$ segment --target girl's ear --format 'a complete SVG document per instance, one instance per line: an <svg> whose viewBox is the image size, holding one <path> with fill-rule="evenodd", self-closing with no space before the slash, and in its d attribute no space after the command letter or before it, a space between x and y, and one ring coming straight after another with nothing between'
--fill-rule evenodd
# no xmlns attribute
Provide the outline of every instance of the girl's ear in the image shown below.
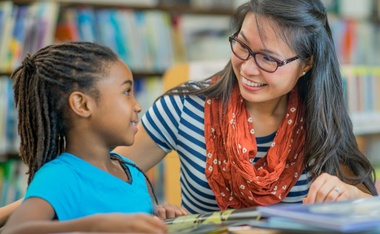
<svg viewBox="0 0 380 234"><path fill-rule="evenodd" d="M68 99L69 101L69 106L72 111L79 116L84 117L89 117L92 113L92 99L83 93L78 91L75 91L70 94Z"/></svg>

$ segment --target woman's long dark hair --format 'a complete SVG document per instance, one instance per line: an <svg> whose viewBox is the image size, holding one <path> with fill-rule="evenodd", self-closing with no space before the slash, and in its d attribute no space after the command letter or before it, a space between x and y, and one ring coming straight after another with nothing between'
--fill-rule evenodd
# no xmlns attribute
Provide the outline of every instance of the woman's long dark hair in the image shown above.
<svg viewBox="0 0 380 234"><path fill-rule="evenodd" d="M375 172L367 157L360 152L352 129L352 125L343 96L343 87L339 64L332 36L325 9L320 0L252 0L237 8L232 18L233 32L240 31L245 17L250 12L254 13L259 27L261 21L265 21L275 28L277 33L300 58L303 62L312 64L312 68L298 81L299 94L305 104L306 132L305 153L304 163L307 167L308 172L315 178L324 172L337 176L343 181L354 185L363 183L373 195L377 194L374 184ZM218 96L225 104L229 100L232 89L237 82L231 63L229 61L223 70L213 76L222 76L217 82L209 86L207 80L199 82L201 89L195 89L188 83L170 90L163 95L199 95L212 98ZM351 176L343 174L341 166L347 167L355 175Z"/></svg>

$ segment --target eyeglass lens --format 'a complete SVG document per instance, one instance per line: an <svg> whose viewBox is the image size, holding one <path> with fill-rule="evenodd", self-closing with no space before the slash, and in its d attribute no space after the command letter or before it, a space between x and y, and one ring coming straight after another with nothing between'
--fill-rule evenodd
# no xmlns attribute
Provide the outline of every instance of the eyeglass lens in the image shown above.
<svg viewBox="0 0 380 234"><path fill-rule="evenodd" d="M243 44L236 40L236 38L232 38L231 43L231 47L232 51L239 59L243 60L247 60L249 57L251 55L253 56L256 63L258 67L264 70L269 72L273 72L277 69L278 65L278 63L269 56L259 53L252 53L252 54L250 52L246 45Z"/></svg>

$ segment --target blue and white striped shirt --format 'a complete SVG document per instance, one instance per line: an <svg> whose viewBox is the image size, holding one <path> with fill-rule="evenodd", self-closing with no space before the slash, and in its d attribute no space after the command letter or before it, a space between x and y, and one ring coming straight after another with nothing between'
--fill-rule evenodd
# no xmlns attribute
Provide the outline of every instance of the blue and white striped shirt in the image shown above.
<svg viewBox="0 0 380 234"><path fill-rule="evenodd" d="M214 194L209 185L205 175L206 148L204 134L204 109L205 99L193 95L188 96L165 96L157 101L145 114L142 118L142 123L148 133L157 144L166 152L176 150L180 158L180 177L182 204L190 213L202 213L212 211L220 210L216 202ZM287 203L301 202L306 195L310 186L311 180L308 174L304 171L297 182L283 201ZM260 158L266 154L275 136L275 132L271 135L263 137L257 137L258 153L254 160L253 164Z"/></svg>

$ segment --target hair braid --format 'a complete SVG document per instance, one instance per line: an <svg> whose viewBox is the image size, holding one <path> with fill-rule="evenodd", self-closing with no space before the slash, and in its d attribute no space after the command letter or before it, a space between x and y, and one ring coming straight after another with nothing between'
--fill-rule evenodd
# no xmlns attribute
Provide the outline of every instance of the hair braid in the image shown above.
<svg viewBox="0 0 380 234"><path fill-rule="evenodd" d="M101 76L107 72L109 64L118 60L117 55L110 49L95 43L85 42L66 42L48 46L40 50L32 56L28 55L24 60L21 66L12 73L11 78L15 81L13 86L16 106L18 109L18 130L21 138L20 155L25 163L29 166L29 173L28 185L31 181L35 173L41 166L55 158L65 150L66 136L66 132L70 127L65 118L65 112L67 104L67 97L74 89L89 92L97 97L98 93L94 85Z"/></svg>
<svg viewBox="0 0 380 234"><path fill-rule="evenodd" d="M118 161L125 171L126 170L125 165L126 164L127 164L135 168L140 172L142 173L148 183L151 190L153 196L157 205L159 205L159 203L155 192L152 184L149 178L148 177L136 164L124 161L120 156L115 155L111 155L111 159L116 160Z"/></svg>
<svg viewBox="0 0 380 234"><path fill-rule="evenodd" d="M143 174L145 178L148 183L154 198L157 205L159 205L159 203L156 195L152 184L150 180L146 174L135 164L127 162L123 162L125 163L136 168L137 170Z"/></svg>

